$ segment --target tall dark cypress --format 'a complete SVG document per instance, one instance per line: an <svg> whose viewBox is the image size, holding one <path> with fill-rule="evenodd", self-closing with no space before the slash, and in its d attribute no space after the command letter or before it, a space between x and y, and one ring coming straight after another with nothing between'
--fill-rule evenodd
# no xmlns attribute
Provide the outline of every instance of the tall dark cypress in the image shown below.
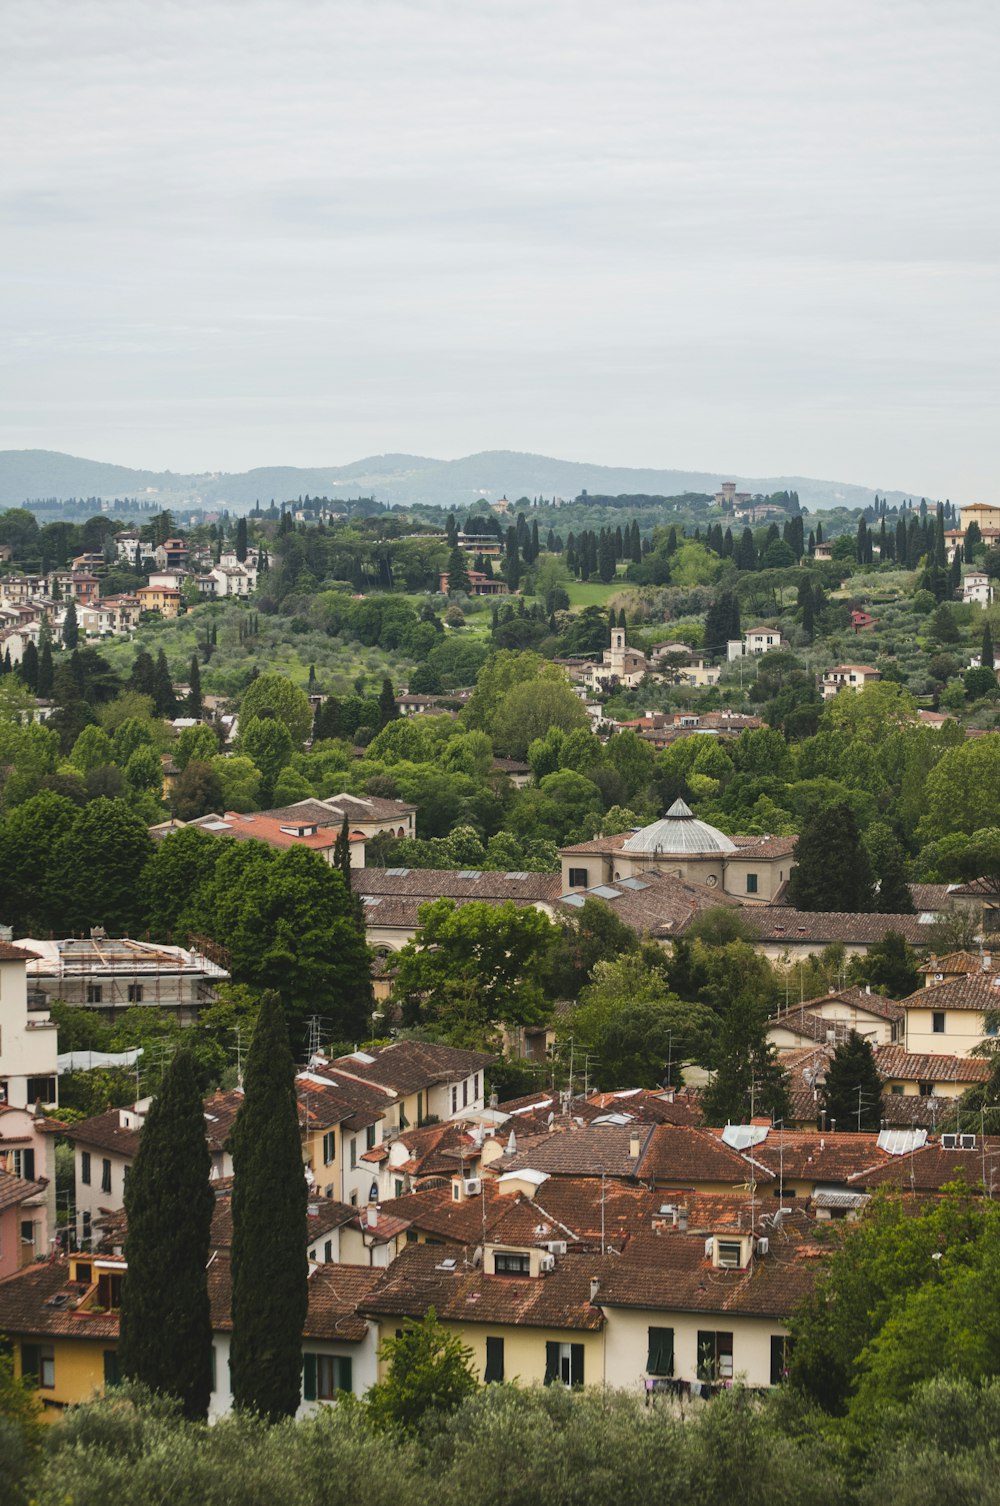
<svg viewBox="0 0 1000 1506"><path fill-rule="evenodd" d="M187 699L186 712L189 717L200 718L203 708L199 661L196 653L192 655L189 673L189 688Z"/></svg>
<svg viewBox="0 0 1000 1506"><path fill-rule="evenodd" d="M214 1203L202 1103L192 1054L181 1048L170 1063L147 1116L124 1195L128 1224L125 1249L128 1265L122 1295L119 1357L122 1374L181 1401L185 1415L192 1419L206 1418L212 1382L211 1359L212 1334L206 1271Z"/></svg>
<svg viewBox="0 0 1000 1506"><path fill-rule="evenodd" d="M230 1137L233 1166L232 1323L231 1376L235 1407L273 1422L297 1412L301 1394L302 1334L307 1312L306 1185L300 1142L293 1064L283 1012L277 992L264 993L246 1064L243 1103Z"/></svg>

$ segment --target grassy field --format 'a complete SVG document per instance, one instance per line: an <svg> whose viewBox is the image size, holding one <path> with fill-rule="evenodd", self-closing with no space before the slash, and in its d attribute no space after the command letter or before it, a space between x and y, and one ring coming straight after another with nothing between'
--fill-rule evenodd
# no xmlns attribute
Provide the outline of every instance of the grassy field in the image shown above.
<svg viewBox="0 0 1000 1506"><path fill-rule="evenodd" d="M570 581L565 588L569 596L572 610L594 605L601 606L607 603L609 599L623 589L627 584L622 578L608 583Z"/></svg>

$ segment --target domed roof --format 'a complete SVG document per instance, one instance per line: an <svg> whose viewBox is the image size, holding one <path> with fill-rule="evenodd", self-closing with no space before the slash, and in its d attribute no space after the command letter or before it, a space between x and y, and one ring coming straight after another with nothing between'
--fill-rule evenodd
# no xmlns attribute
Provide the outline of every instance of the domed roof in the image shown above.
<svg viewBox="0 0 1000 1506"><path fill-rule="evenodd" d="M683 800L677 799L662 819L643 828L627 839L621 850L628 853L669 854L695 854L736 851L736 846L725 834L708 824L697 819Z"/></svg>

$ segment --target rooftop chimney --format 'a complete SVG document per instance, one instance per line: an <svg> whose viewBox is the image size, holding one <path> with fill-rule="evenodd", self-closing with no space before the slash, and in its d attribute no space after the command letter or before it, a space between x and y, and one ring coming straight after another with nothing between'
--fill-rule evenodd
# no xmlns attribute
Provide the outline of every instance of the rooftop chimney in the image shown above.
<svg viewBox="0 0 1000 1506"><path fill-rule="evenodd" d="M676 1226L679 1232L683 1233L688 1231L688 1223L689 1211L687 1207L681 1207L677 1209L677 1222Z"/></svg>
<svg viewBox="0 0 1000 1506"><path fill-rule="evenodd" d="M595 1304L600 1284L599 1279L593 1276L590 1281L590 1300L591 1304Z"/></svg>
<svg viewBox="0 0 1000 1506"><path fill-rule="evenodd" d="M369 1204L367 1210L367 1227L370 1229L376 1229L378 1220L378 1205L374 1204Z"/></svg>
<svg viewBox="0 0 1000 1506"><path fill-rule="evenodd" d="M629 1144L629 1155L631 1159L637 1160L640 1154L641 1140L638 1131L632 1131L630 1135Z"/></svg>

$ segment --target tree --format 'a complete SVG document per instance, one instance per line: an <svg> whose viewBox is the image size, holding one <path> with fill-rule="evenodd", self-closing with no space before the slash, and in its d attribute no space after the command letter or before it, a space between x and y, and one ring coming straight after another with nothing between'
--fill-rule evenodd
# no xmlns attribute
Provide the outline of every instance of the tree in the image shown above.
<svg viewBox="0 0 1000 1506"><path fill-rule="evenodd" d="M504 696L496 711L494 730L494 742L498 752L512 758L524 758L529 744L537 738L544 737L550 727L559 727L566 732L589 726L586 709L558 669L555 677L546 676L514 685Z"/></svg>
<svg viewBox="0 0 1000 1506"><path fill-rule="evenodd" d="M994 649L992 633L989 621L984 624L981 652L981 667L994 670Z"/></svg>
<svg viewBox="0 0 1000 1506"><path fill-rule="evenodd" d="M972 833L996 824L996 792L1000 787L1000 735L993 733L960 744L945 751L927 776L923 800L925 813L919 824L918 836L921 841L928 842L954 832Z"/></svg>
<svg viewBox="0 0 1000 1506"><path fill-rule="evenodd" d="M881 1082L871 1045L852 1029L847 1040L836 1048L826 1071L822 1094L828 1127L846 1131L878 1131L881 1126Z"/></svg>
<svg viewBox="0 0 1000 1506"><path fill-rule="evenodd" d="M982 666L969 668L963 675L963 681L966 698L971 701L994 696L997 691L997 679L995 671L991 667Z"/></svg>
<svg viewBox="0 0 1000 1506"><path fill-rule="evenodd" d="M239 750L250 759L261 772L261 799L266 807L273 797L274 786L281 771L290 760L293 750L291 737L286 723L270 716L266 718L250 717L240 723Z"/></svg>
<svg viewBox="0 0 1000 1506"><path fill-rule="evenodd" d="M180 1400L184 1415L193 1420L206 1419L212 1386L212 1332L206 1271L215 1198L209 1182L211 1163L206 1139L203 1108L193 1056L183 1048L171 1060L145 1120L137 1153L125 1191L127 1269L123 1283L119 1355L123 1375Z"/></svg>
<svg viewBox="0 0 1000 1506"><path fill-rule="evenodd" d="M192 657L189 672L189 688L186 700L185 710L187 717L200 718L203 707L199 660L196 652Z"/></svg>
<svg viewBox="0 0 1000 1506"><path fill-rule="evenodd" d="M794 850L794 865L789 883L788 902L792 907L807 911L866 912L872 907L872 875L852 807L846 803L835 803L815 810L805 820Z"/></svg>
<svg viewBox="0 0 1000 1506"><path fill-rule="evenodd" d="M381 1343L379 1358L388 1367L385 1378L369 1389L366 1399L366 1411L376 1430L396 1428L413 1433L428 1415L451 1412L477 1392L478 1385L472 1366L473 1351L439 1321L434 1308L430 1307L422 1321L407 1320L400 1334Z"/></svg>
<svg viewBox="0 0 1000 1506"><path fill-rule="evenodd" d="M199 817L213 813L222 814L225 808L221 781L210 762L195 757L188 761L178 777L171 793L170 802L173 815L180 821L193 821Z"/></svg>
<svg viewBox="0 0 1000 1506"><path fill-rule="evenodd" d="M51 790L44 790L7 812L0 823L0 903L5 920L13 927L15 935L31 935L50 930L61 912L59 896L52 893L48 880L55 846L76 815L78 809L71 800Z"/></svg>
<svg viewBox="0 0 1000 1506"><path fill-rule="evenodd" d="M874 906L877 912L887 914L914 914L914 905L908 881L906 855L902 846L886 822L875 822L865 831L864 846L874 878Z"/></svg>
<svg viewBox="0 0 1000 1506"><path fill-rule="evenodd" d="M900 932L888 931L881 941L872 945L865 956L852 959L849 968L850 978L875 988L880 992L895 998L904 998L915 992L920 985L919 958Z"/></svg>
<svg viewBox="0 0 1000 1506"><path fill-rule="evenodd" d="M180 920L203 884L214 875L216 862L220 854L220 844L217 838L193 826L171 833L155 845L143 871L140 888L147 897L146 923L156 939L169 940L180 933Z"/></svg>
<svg viewBox="0 0 1000 1506"><path fill-rule="evenodd" d="M173 760L179 770L183 771L193 758L205 761L214 757L219 753L219 744L216 735L208 725L200 723L197 725L183 728L173 746Z"/></svg>
<svg viewBox="0 0 1000 1506"><path fill-rule="evenodd" d="M62 633L63 645L69 651L76 649L79 639L78 617L75 600L71 599L65 613Z"/></svg>
<svg viewBox="0 0 1000 1506"><path fill-rule="evenodd" d="M275 672L267 672L259 675L247 688L240 703L240 717L243 724L266 713L286 726L290 734L293 747L299 750L309 735L312 724L312 712L307 695L282 674Z"/></svg>
<svg viewBox="0 0 1000 1506"><path fill-rule="evenodd" d="M682 1064L689 1060L705 1060L718 1027L716 1015L703 1005L684 1003L670 992L663 970L634 951L615 960L598 961L594 967L591 982L581 993L579 1005L568 1020L568 1030L582 1047L597 1054L591 1077L596 1085L607 1089L627 1087L657 1087L668 1080L675 1087L683 1081Z"/></svg>
<svg viewBox="0 0 1000 1506"><path fill-rule="evenodd" d="M308 1307L308 1276L306 1211L307 1191L302 1158L294 1070L282 1008L277 993L264 993L247 1058L243 1101L230 1137L233 1171L232 1317L231 1380L235 1407L273 1422L296 1414L301 1398L302 1335Z"/></svg>
<svg viewBox="0 0 1000 1506"><path fill-rule="evenodd" d="M244 515L238 519L237 524L234 550L237 559L241 564L246 560L248 552L248 528L246 516Z"/></svg>
<svg viewBox="0 0 1000 1506"><path fill-rule="evenodd" d="M787 1076L766 1036L766 1022L761 1010L747 999L737 999L731 1004L719 1030L713 1055L716 1066L712 1080L703 1091L701 1102L703 1117L707 1124L748 1123L755 1115L769 1115L776 1120L788 1117L791 1113L787 1087Z"/></svg>
<svg viewBox="0 0 1000 1506"><path fill-rule="evenodd" d="M172 719L176 713L176 697L164 649L160 648L156 658L153 676L153 696L155 709L158 715L167 719Z"/></svg>
<svg viewBox="0 0 1000 1506"><path fill-rule="evenodd" d="M379 697L380 719L380 728L397 719L398 713L393 685L391 680L387 675L383 679Z"/></svg>
<svg viewBox="0 0 1000 1506"><path fill-rule="evenodd" d="M140 931L145 901L138 879L151 853L153 844L144 821L130 810L123 800L99 797L77 812L72 823L57 841L48 870L48 901L59 918L64 934L84 933L94 926L103 925L110 934L133 935Z"/></svg>
<svg viewBox="0 0 1000 1506"><path fill-rule="evenodd" d="M468 593L470 589L470 581L466 564L466 558L464 552L456 546L450 552L447 569L448 585L448 594Z"/></svg>
<svg viewBox="0 0 1000 1506"><path fill-rule="evenodd" d="M596 899L587 898L575 917L561 921L559 935L555 940L549 957L546 984L547 990L557 998L576 999L587 983L597 963L622 958L639 949L639 941L634 931L620 920L609 906Z"/></svg>
<svg viewBox="0 0 1000 1506"><path fill-rule="evenodd" d="M499 1025L511 1027L540 1023L546 1012L542 980L549 950L556 935L555 927L539 910L518 907L509 901L499 906L483 902L471 902L459 908L448 898L420 907L416 935L397 955L397 975L392 994L409 1021L421 1020L435 1025L452 1044L479 1047L495 1044Z"/></svg>

